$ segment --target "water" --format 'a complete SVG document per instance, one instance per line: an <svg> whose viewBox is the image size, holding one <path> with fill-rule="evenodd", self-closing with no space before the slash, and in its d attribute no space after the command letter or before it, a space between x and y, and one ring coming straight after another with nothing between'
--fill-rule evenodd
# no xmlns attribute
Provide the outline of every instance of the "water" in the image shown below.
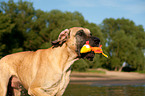
<svg viewBox="0 0 145 96"><path fill-rule="evenodd" d="M136 83L132 85L121 85L123 84L119 85L98 85L94 84L90 85L84 84L69 84L65 91L64 95L62 96L145 96L145 84L134 85L136 84ZM21 92L22 93L21 96L30 96L27 93L27 91L23 89Z"/></svg>
<svg viewBox="0 0 145 96"><path fill-rule="evenodd" d="M73 84L69 84L63 96L145 96L145 85L123 85L117 86L119 85L115 86L101 86L85 85Z"/></svg>

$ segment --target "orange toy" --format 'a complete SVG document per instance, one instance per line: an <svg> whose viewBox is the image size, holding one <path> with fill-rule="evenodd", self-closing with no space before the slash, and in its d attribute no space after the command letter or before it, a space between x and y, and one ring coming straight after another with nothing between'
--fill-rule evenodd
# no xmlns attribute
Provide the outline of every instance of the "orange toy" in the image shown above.
<svg viewBox="0 0 145 96"><path fill-rule="evenodd" d="M92 47L89 45L89 41L86 41L86 44L81 48L80 53L86 53L92 51L94 51L94 53L100 53L98 54L102 53L102 55L103 55L108 58L108 57L105 53L104 55L103 51L101 47L103 46L101 45L98 47Z"/></svg>

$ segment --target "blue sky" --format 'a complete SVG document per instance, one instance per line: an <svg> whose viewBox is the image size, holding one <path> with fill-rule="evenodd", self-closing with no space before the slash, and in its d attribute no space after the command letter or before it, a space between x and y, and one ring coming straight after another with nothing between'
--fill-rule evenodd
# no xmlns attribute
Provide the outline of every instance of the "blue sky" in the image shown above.
<svg viewBox="0 0 145 96"><path fill-rule="evenodd" d="M44 11L48 11L48 12L54 9L58 9L64 12L67 11L73 12L76 11L80 12L84 17L86 21L92 22L97 24L101 24L102 21L106 18L116 18L114 19L125 17L123 18L129 19L134 21L136 25L143 25L143 26L145 30L145 0L24 0L27 1L33 2L33 7L36 9L40 9ZM13 0L16 2L19 0ZM9 1L7 0L1 0L4 1Z"/></svg>

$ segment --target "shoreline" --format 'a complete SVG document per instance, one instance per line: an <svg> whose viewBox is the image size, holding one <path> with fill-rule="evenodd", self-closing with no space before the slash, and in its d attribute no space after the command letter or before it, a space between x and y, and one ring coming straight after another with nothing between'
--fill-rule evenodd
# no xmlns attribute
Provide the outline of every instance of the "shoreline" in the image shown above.
<svg viewBox="0 0 145 96"><path fill-rule="evenodd" d="M71 73L70 84L83 84L90 85L103 86L122 85L144 85L145 87L145 74L138 73L134 72L124 72L108 71L106 69L105 73L107 74L94 73L88 72L73 72Z"/></svg>

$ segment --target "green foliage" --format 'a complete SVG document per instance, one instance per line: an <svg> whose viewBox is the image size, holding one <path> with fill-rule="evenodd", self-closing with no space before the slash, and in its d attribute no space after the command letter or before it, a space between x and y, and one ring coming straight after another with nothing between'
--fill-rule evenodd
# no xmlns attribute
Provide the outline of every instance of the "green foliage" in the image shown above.
<svg viewBox="0 0 145 96"><path fill-rule="evenodd" d="M106 33L105 34L106 40L106 44L109 49L108 52L110 56L109 64L108 64L111 69L115 69L116 67L121 68L123 62L127 62L132 68L136 68L138 70L145 70L145 61L144 52L143 52L145 48L145 33L143 27L139 25L140 26L136 26L133 21L131 21L127 19L122 18L120 19L115 19L111 18L109 19L105 19L102 24L102 32Z"/></svg>
<svg viewBox="0 0 145 96"><path fill-rule="evenodd" d="M89 69L85 72L89 73L87 72L92 73L97 73L102 74L106 74L106 71L94 69Z"/></svg>
<svg viewBox="0 0 145 96"><path fill-rule="evenodd" d="M108 18L110 19L105 19L99 26L93 23L89 23L89 22L85 20L81 13L77 12L63 12L59 10L53 10L49 12L45 12L41 10L35 10L33 6L33 3L25 1L20 0L16 3L12 0L7 1L9 2L0 2L0 58L8 54L14 53L17 52L30 50L34 50L34 51L40 48L42 48L42 49L51 47L51 41L56 40L58 37L59 33L63 30L67 28L76 27L83 27L88 28L92 32L93 36L96 36L101 39L101 43L103 46L104 54L105 52L108 56L109 54L109 59L107 59L101 55L97 54L95 56L93 61L91 62L87 60L80 60L75 62L75 63L72 67L73 70L84 71L88 68L93 68L104 67L110 69L120 68L121 67L123 62L127 62L131 67L136 69L137 71L141 71L145 70L145 55L144 57L145 49L145 32L143 28L143 26L139 25L140 26L136 26L134 22L124 18L118 19Z"/></svg>
<svg viewBox="0 0 145 96"><path fill-rule="evenodd" d="M76 60L75 64L72 65L72 70L84 72L82 71L86 71L86 69L87 69L89 65L88 64L85 60L81 59L77 61Z"/></svg>

